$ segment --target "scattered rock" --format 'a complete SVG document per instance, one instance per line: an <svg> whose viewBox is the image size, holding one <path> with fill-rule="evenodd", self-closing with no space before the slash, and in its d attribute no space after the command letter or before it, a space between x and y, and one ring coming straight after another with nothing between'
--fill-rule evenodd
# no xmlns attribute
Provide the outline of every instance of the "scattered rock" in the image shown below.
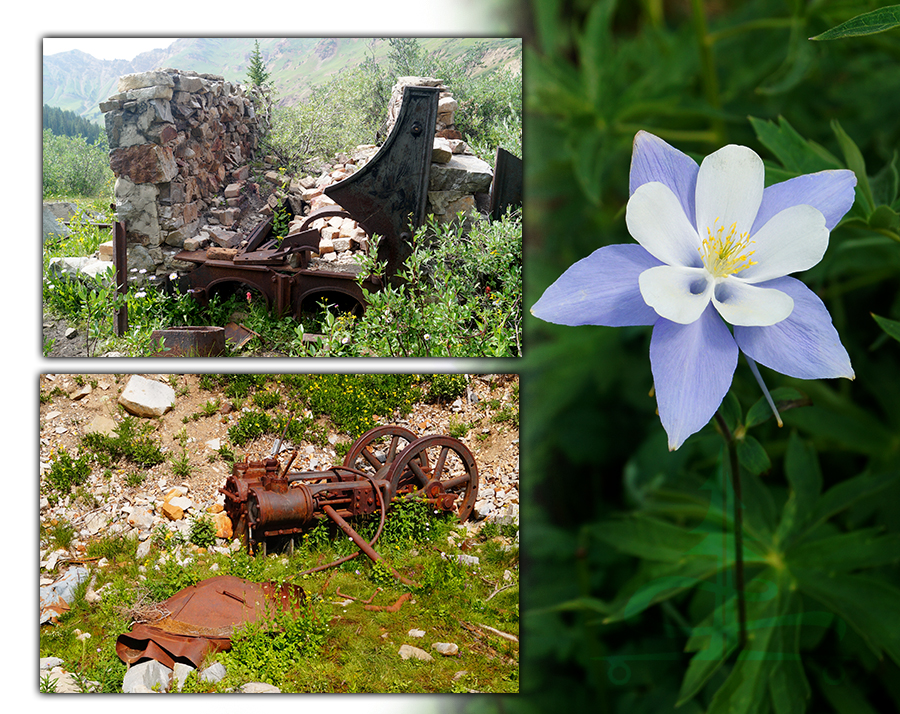
<svg viewBox="0 0 900 714"><path fill-rule="evenodd" d="M419 648L404 644L400 648L398 653L403 660L414 659L425 661L433 661L433 657L427 652Z"/></svg>
<svg viewBox="0 0 900 714"><path fill-rule="evenodd" d="M242 685L239 691L242 693L279 693L282 691L277 687L266 683L256 682L253 682Z"/></svg>
<svg viewBox="0 0 900 714"><path fill-rule="evenodd" d="M149 660L132 665L125 674L122 687L123 693L136 693L163 692L167 690L172 676L173 670L155 660Z"/></svg>
<svg viewBox="0 0 900 714"><path fill-rule="evenodd" d="M445 656L454 656L458 654L459 648L455 643L449 643L437 642L432 644L432 649L435 649L439 653Z"/></svg>
<svg viewBox="0 0 900 714"><path fill-rule="evenodd" d="M130 413L140 417L160 417L173 407L175 399L175 393L172 388L160 382L137 375L133 375L117 401Z"/></svg>

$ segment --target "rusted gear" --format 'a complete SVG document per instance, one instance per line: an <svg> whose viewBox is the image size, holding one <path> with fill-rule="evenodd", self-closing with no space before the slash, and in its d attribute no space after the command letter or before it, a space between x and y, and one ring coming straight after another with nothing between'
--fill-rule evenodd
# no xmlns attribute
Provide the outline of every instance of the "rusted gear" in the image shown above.
<svg viewBox="0 0 900 714"><path fill-rule="evenodd" d="M409 494L423 497L439 510L455 512L461 521L467 520L473 511L478 492L478 469L472 452L458 439L442 435L429 435L416 440L407 446L394 462L389 474L391 495Z"/></svg>
<svg viewBox="0 0 900 714"><path fill-rule="evenodd" d="M373 428L359 438L345 457L343 465L369 474L377 480L387 480L393 464L408 446L417 439L416 434L410 430L397 425L386 425Z"/></svg>

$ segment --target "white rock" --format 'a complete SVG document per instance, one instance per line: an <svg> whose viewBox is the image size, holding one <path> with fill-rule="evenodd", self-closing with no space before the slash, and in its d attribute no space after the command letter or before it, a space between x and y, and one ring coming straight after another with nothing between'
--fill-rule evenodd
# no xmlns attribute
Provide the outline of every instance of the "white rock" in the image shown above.
<svg viewBox="0 0 900 714"><path fill-rule="evenodd" d="M426 631L417 629L411 629L407 634L412 637L420 638L424 637Z"/></svg>
<svg viewBox="0 0 900 714"><path fill-rule="evenodd" d="M226 669L224 665L220 663L214 663L201 671L200 677L201 681L208 682L217 682L224 678L226 673Z"/></svg>
<svg viewBox="0 0 900 714"><path fill-rule="evenodd" d="M459 648L455 643L447 643L437 642L432 644L432 648L434 649L444 656L453 656L458 654Z"/></svg>
<svg viewBox="0 0 900 714"><path fill-rule="evenodd" d="M242 686L239 691L243 693L281 693L279 688L269 684L260 682L251 682Z"/></svg>
<svg viewBox="0 0 900 714"><path fill-rule="evenodd" d="M400 648L398 653L403 660L416 659L426 661L433 661L433 657L427 652L419 648L404 644Z"/></svg>
<svg viewBox="0 0 900 714"><path fill-rule="evenodd" d="M160 417L173 407L175 399L175 392L171 387L158 381L145 378L138 375L133 375L117 401L130 413L142 417Z"/></svg>
<svg viewBox="0 0 900 714"><path fill-rule="evenodd" d="M146 691L165 691L168 687L173 670L153 659L130 666L124 677L122 689L124 693L134 693ZM146 689L137 689L141 687Z"/></svg>

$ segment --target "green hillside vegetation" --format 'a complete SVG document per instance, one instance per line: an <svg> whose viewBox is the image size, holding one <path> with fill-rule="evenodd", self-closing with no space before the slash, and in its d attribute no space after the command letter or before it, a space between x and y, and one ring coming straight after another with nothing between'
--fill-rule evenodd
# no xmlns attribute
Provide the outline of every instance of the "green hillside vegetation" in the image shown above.
<svg viewBox="0 0 900 714"><path fill-rule="evenodd" d="M48 129L58 136L64 136L73 137L80 136L90 143L96 142L101 132L101 127L77 115L73 112L44 104L43 109L43 129Z"/></svg>

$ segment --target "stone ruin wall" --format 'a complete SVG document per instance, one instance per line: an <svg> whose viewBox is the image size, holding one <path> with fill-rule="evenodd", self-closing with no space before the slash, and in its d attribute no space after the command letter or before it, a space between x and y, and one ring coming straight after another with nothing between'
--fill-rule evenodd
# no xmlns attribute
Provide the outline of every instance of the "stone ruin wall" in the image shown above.
<svg viewBox="0 0 900 714"><path fill-rule="evenodd" d="M240 232L241 198L250 174L249 162L255 159L259 129L251 100L240 85L228 82L221 77L171 69L121 76L117 93L102 104L110 146L110 163L116 178L115 196L118 219L125 221L129 279L140 284L145 277L165 275L194 267L173 258L180 250L235 245L234 236ZM399 112L404 86L440 86L427 210L439 222L455 219L456 214L481 209L492 179L492 167L472 154L453 122L458 103L438 78L398 77L388 108L387 131L391 130ZM299 221L304 213L334 203L322 192L326 186L347 177L367 162L379 147L358 146L352 157L323 168L321 175L292 179L269 170L264 177L274 190L259 216L269 215L284 197L290 200ZM353 250L368 250L368 235L351 219L321 219L312 225L322 233L320 252L313 262L352 260Z"/></svg>
<svg viewBox="0 0 900 714"><path fill-rule="evenodd" d="M185 240L196 234L204 220L226 223L236 220L238 209L228 206L214 208L214 200L235 177L245 177L258 143L258 128L252 102L241 87L218 76L170 69L121 76L117 93L101 104L110 148L110 165L116 177L115 193L117 218L125 222L129 269L140 274L161 274L191 266L174 260L174 255L182 249Z"/></svg>

